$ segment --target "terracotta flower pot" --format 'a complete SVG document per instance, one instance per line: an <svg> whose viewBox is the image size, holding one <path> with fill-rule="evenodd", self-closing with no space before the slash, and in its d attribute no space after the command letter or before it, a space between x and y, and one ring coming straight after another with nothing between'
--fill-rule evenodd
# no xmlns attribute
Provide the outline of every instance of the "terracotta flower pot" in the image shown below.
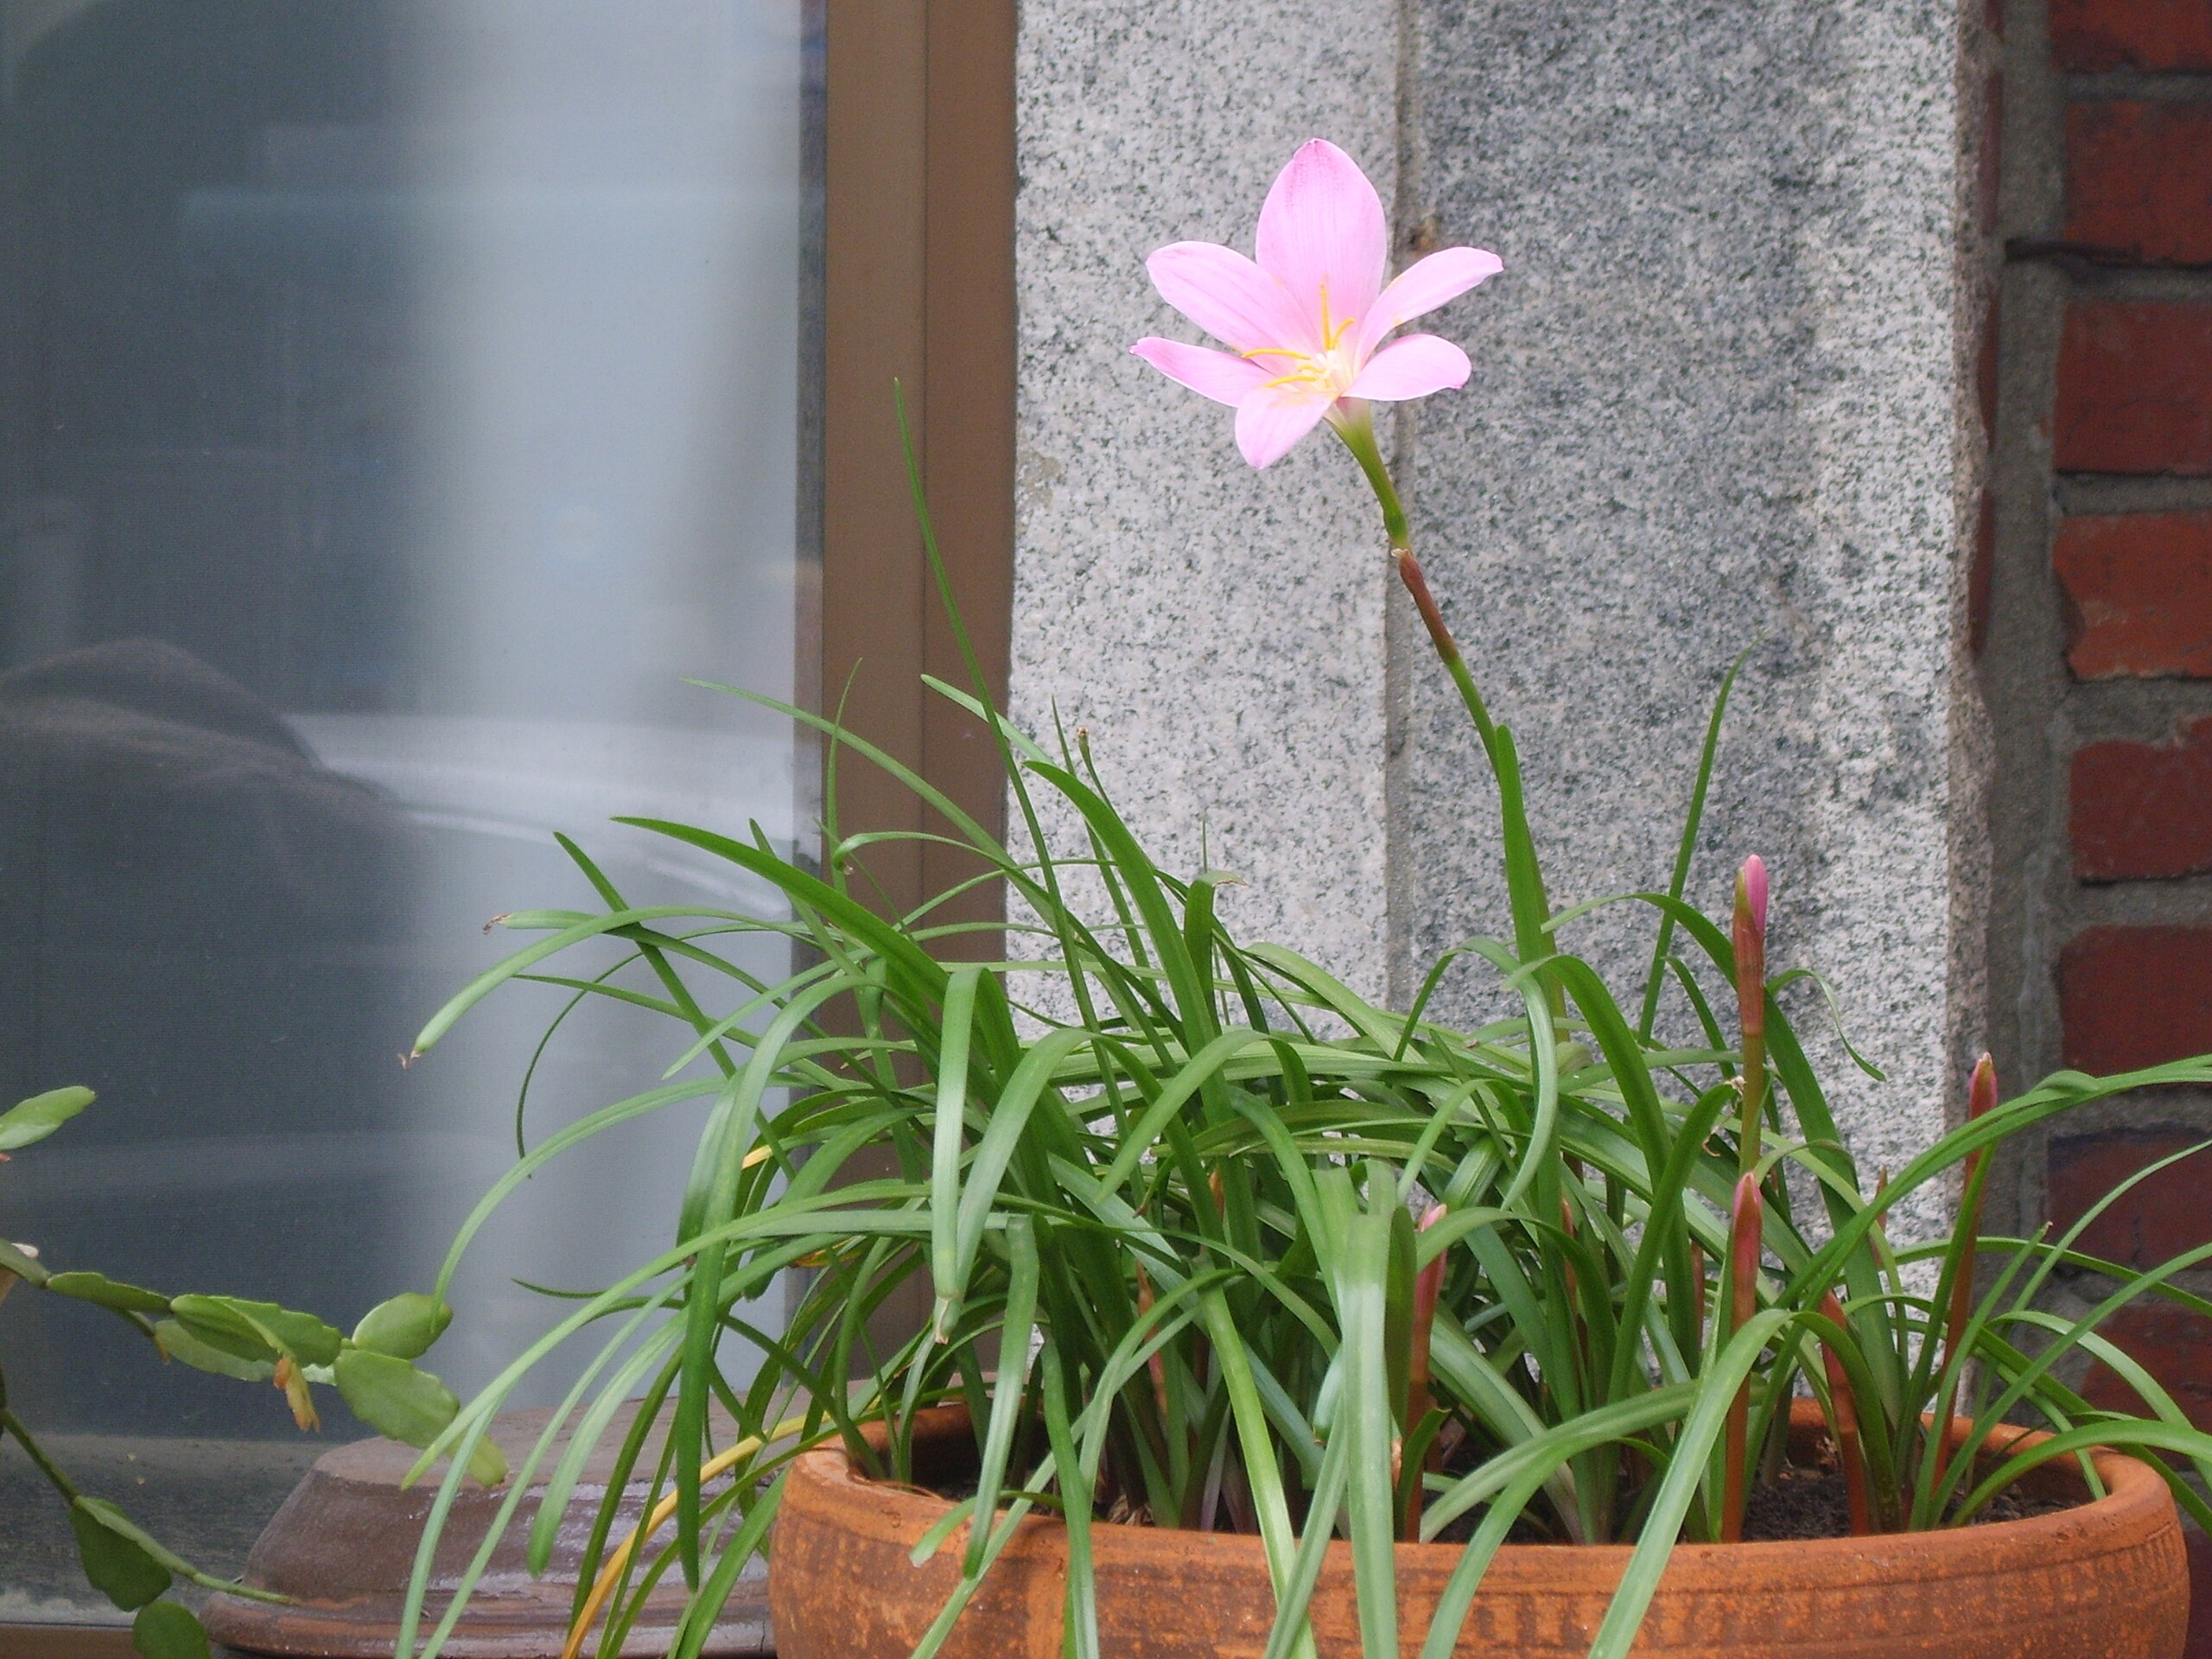
<svg viewBox="0 0 2212 1659"><path fill-rule="evenodd" d="M2179 1659L2189 1606L2184 1548L2172 1498L2154 1471L2126 1456L2097 1455L2107 1497L2031 1518L1938 1532L1874 1538L1678 1547L1643 1627L1637 1655L1863 1659ZM860 1478L840 1451L820 1449L794 1463L773 1536L769 1599L780 1659L905 1659L955 1586L964 1528L925 1567L909 1565L909 1548L950 1507L937 1497ZM1111 1659L1235 1659L1263 1652L1274 1605L1258 1538L1103 1524L1093 1529L1102 1652ZM1455 1650L1464 1659L1583 1659L1630 1553L1627 1547L1506 1546L1491 1566ZM1065 1589L1065 1531L1057 1520L1031 1516L1000 1560L943 1650L951 1659L1058 1659ZM1414 1656L1460 1549L1453 1545L1399 1545L1396 1553L1402 1653ZM1332 1542L1312 1608L1323 1656L1358 1652L1350 1547ZM971 1445L963 1413L948 1409L917 1425L918 1447ZM2037 1472L2054 1491L2072 1478L2063 1460ZM1820 1421L1806 1402L1793 1429L1814 1435Z"/></svg>

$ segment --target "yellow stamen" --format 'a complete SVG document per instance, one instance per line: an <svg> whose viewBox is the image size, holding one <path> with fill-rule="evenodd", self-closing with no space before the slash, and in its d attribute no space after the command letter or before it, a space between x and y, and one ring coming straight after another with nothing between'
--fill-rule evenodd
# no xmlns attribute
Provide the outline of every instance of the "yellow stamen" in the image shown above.
<svg viewBox="0 0 2212 1659"><path fill-rule="evenodd" d="M1359 321L1351 316L1332 320L1325 280L1319 292L1319 320L1322 344L1319 351L1308 352L1288 347L1255 347L1240 351L1236 355L1247 360L1270 356L1287 359L1294 366L1262 384L1259 390L1270 390L1290 385L1306 385L1335 390L1339 397L1350 380L1351 365L1338 359L1338 349Z"/></svg>

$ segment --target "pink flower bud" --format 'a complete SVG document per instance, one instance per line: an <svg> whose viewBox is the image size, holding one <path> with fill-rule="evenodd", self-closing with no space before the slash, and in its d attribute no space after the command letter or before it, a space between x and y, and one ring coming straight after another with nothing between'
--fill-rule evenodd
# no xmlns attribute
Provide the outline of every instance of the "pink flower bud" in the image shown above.
<svg viewBox="0 0 2212 1659"><path fill-rule="evenodd" d="M1980 1057L1972 1074L1968 1109L1969 1120L1978 1118L1998 1104L1998 1084L1992 1057L1985 1052Z"/></svg>
<svg viewBox="0 0 2212 1659"><path fill-rule="evenodd" d="M1736 899L1737 912L1739 918L1748 918L1749 925L1763 944L1765 936L1768 905L1768 880L1763 860L1756 854L1745 859L1739 874Z"/></svg>
<svg viewBox="0 0 2212 1659"><path fill-rule="evenodd" d="M1755 1310L1757 1278L1761 1248L1764 1198L1756 1176L1747 1173L1739 1179L1735 1192L1731 1216L1730 1258L1732 1305L1730 1323L1732 1331L1742 1327Z"/></svg>
<svg viewBox="0 0 2212 1659"><path fill-rule="evenodd" d="M1768 881L1763 861L1756 854L1745 861L1736 887L1732 944L1736 957L1736 976L1741 1030L1751 1042L1763 1038Z"/></svg>

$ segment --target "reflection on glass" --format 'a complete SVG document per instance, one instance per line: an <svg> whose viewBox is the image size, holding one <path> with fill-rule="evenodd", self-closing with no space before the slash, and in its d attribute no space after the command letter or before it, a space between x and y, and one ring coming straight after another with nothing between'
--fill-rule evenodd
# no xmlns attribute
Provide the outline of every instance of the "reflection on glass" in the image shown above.
<svg viewBox="0 0 2212 1659"><path fill-rule="evenodd" d="M412 1071L396 1059L429 1012L515 940L480 932L502 911L591 900L551 834L576 833L630 898L764 906L771 899L716 864L604 822L616 811L736 824L787 844L805 817L784 724L683 681L695 677L790 696L800 626L803 319L812 241L804 152L811 54L797 0L0 0L0 1095L82 1080L101 1100L63 1135L0 1169L0 1233L129 1280L270 1298L348 1323L381 1294L428 1285L456 1221L512 1155L522 1066L566 994L540 986L493 1001ZM217 1554L247 1540L307 1458L282 1405L172 1366L154 1377L113 1323L18 1295L0 1317L10 1395L105 1487ZM587 1287L663 1248L697 1123L685 1116L545 1176L471 1257L436 1367L465 1394L547 1322L547 1303L512 1283ZM527 1103L526 1136L655 1082L670 1058L665 1031L585 1010L564 1027ZM0 1462L0 1619L90 1610L54 1509ZM330 1435L359 1433L331 1400Z"/></svg>

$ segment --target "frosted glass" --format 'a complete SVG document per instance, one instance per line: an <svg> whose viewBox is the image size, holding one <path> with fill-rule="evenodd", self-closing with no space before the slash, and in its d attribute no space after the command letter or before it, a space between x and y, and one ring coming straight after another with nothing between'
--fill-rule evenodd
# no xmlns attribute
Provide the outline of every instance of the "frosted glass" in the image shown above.
<svg viewBox="0 0 2212 1659"><path fill-rule="evenodd" d="M86 1082L100 1101L60 1136L0 1167L0 1234L119 1278L284 1301L346 1325L382 1295L427 1286L456 1222L514 1154L517 1084L563 992L535 986L493 1000L411 1070L397 1058L443 998L518 939L483 927L510 909L594 903L551 836L577 836L632 899L766 909L773 898L725 866L606 822L616 812L680 817L791 841L810 816L788 728L689 677L791 695L810 553L818 41L799 0L0 0L0 1095ZM19 1293L0 1312L10 1402L105 1490L228 1566L307 1458L360 1429L325 1390L326 1435L301 1441L277 1395L154 1363L113 1321ZM472 1255L434 1366L465 1395L551 1320L551 1305L512 1281L587 1287L666 1247L699 1112L682 1108L542 1176ZM529 1138L655 1081L682 1046L647 1015L584 1012L548 1051L522 1123ZM92 1612L54 1505L0 1457L0 1619Z"/></svg>

